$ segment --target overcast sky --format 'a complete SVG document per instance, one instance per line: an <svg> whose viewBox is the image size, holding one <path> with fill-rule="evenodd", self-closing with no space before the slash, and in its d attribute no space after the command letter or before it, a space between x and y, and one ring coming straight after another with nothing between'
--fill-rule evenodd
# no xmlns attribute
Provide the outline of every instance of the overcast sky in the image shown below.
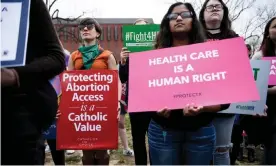
<svg viewBox="0 0 276 166"><path fill-rule="evenodd" d="M98 18L153 18L155 23L160 23L170 4L175 2L175 0L58 0L52 9L59 8L59 17L76 17L80 15L84 12L86 12L85 16L93 17ZM240 19L234 23L234 28L238 31L248 17L252 16L255 8L261 5L266 5L271 4L276 1L276 0L257 0L253 8L244 12ZM192 2L198 0L185 0ZM230 1L236 1L232 0Z"/></svg>

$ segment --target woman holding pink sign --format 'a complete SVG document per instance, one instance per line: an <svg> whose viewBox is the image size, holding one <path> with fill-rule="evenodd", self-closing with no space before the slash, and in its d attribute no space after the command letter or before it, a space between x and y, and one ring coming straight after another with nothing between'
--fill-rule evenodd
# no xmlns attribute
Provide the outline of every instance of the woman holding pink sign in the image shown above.
<svg viewBox="0 0 276 166"><path fill-rule="evenodd" d="M225 3L221 0L206 0L202 7L200 12L199 19L203 26L204 27L208 42L209 41L220 40L238 37L238 36L231 28L231 22L229 18L229 11ZM232 130L235 119L235 114L216 114L213 122L216 130L216 149L214 155L213 163L216 165L230 165L230 161L229 150L232 146L231 142L231 138Z"/></svg>
<svg viewBox="0 0 276 166"><path fill-rule="evenodd" d="M216 135L215 134L215 129L212 123L213 115L207 112L217 112L228 108L230 104L224 105L207 106L202 107L191 103L182 109L176 110L169 110L165 108L154 114L150 123L148 131L148 137L151 161L153 165L209 165L213 157L215 146ZM157 49L181 46L199 43L203 43L205 40L203 29L191 4L187 3L177 2L170 6L161 23L160 30L156 40L155 48Z"/></svg>
<svg viewBox="0 0 276 166"><path fill-rule="evenodd" d="M267 101L266 103L268 107L267 112L267 119L264 120L264 130L266 130L266 135L262 137L265 137L265 152L264 165L276 165L276 160L275 156L276 152L276 102L275 104L276 98L276 86L269 86L267 97ZM263 58L261 57L276 57L276 17L273 17L267 24L265 28L263 39L261 46L260 51L253 55L252 59L259 60Z"/></svg>

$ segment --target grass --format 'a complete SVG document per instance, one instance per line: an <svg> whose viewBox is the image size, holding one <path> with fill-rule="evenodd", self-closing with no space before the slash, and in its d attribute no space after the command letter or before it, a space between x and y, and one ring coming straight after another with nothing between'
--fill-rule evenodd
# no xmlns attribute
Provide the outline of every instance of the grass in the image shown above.
<svg viewBox="0 0 276 166"><path fill-rule="evenodd" d="M244 157L243 155L244 159L242 161L238 161L236 162L238 166L239 165L263 165L261 164L262 162L263 152L264 154L263 150L260 149L260 147L256 147L255 151L256 153L256 161L253 163L249 163L247 159L247 151L245 148L244 153Z"/></svg>
<svg viewBox="0 0 276 166"><path fill-rule="evenodd" d="M110 165L135 165L134 161L134 157L130 157L126 156L123 155L123 150L120 138L119 141L119 148L116 150L114 150L110 151ZM66 155L66 164L69 165L82 165L81 160L81 151L76 151L74 154L70 155ZM256 148L256 151L257 161L253 163L248 163L247 159L246 158L247 156L245 155L244 157L245 159L242 161L237 161L236 165L260 165L261 161L261 158L263 151L262 151L258 148ZM131 128L130 124L129 117L130 116L126 115L125 128L126 126L128 139L129 145L129 147L132 148L132 143ZM54 165L50 152L46 154L45 165ZM247 154L245 150L245 154Z"/></svg>
<svg viewBox="0 0 276 166"><path fill-rule="evenodd" d="M119 148L116 150L114 150L110 151L110 165L135 165L134 162L134 157L130 157L126 156L123 155L123 150L120 138L119 141ZM81 151L76 151L74 154L70 155L66 155L66 164L69 165L82 165L81 160ZM125 121L125 125L127 132L129 147L132 148L132 144L131 127L130 122L128 114L127 113ZM46 154L45 165L54 165L50 152Z"/></svg>

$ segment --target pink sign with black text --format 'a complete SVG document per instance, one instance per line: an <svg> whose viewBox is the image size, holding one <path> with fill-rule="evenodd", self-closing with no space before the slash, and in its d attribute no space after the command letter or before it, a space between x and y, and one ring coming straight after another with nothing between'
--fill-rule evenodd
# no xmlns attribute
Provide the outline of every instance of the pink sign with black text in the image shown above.
<svg viewBox="0 0 276 166"><path fill-rule="evenodd" d="M172 109L177 109L182 108L187 104L192 103L203 106L260 100L260 97L253 76L252 71L248 57L247 50L243 38L236 38L191 45L161 49L130 54L129 75L129 93L128 112L137 112L156 111L165 107Z"/></svg>

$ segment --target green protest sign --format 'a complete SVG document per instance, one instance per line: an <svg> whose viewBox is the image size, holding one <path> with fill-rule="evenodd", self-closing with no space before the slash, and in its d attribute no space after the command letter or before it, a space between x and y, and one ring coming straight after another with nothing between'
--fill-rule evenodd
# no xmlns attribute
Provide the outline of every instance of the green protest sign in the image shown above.
<svg viewBox="0 0 276 166"><path fill-rule="evenodd" d="M155 24L152 24L148 25L127 25L123 26L123 43L125 48L126 46L128 50L132 52L139 52L143 51L152 50L155 43L155 40L160 28L160 25Z"/></svg>

